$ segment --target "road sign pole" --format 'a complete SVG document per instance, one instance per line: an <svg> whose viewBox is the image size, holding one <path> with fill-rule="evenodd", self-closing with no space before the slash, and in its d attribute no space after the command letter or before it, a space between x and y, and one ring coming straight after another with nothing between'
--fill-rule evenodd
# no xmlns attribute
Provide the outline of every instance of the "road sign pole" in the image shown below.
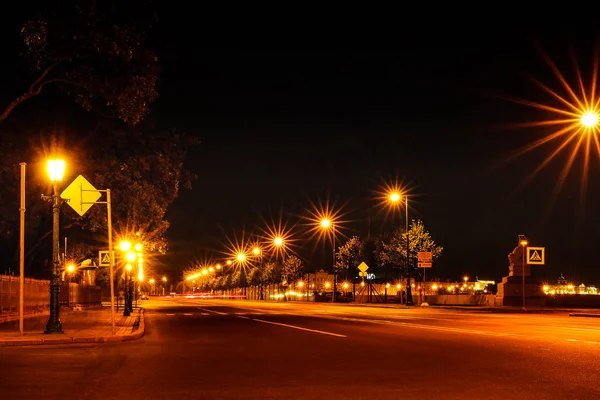
<svg viewBox="0 0 600 400"><path fill-rule="evenodd" d="M111 310L111 316L112 334L115 334L115 300L114 293L114 252L112 240L112 221L111 198L111 194L110 189L106 189L107 199L107 220L108 234L109 256L109 270L110 280Z"/></svg>
<svg viewBox="0 0 600 400"><path fill-rule="evenodd" d="M25 185L26 163L20 163L21 169L20 203L20 244L19 267L20 267L19 276L19 331L22 336L24 333L24 268L25 222Z"/></svg>

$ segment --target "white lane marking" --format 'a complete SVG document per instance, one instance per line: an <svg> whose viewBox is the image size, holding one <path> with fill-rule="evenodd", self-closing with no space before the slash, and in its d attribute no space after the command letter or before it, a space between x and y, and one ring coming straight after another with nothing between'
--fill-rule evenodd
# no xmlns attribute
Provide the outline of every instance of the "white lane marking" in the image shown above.
<svg viewBox="0 0 600 400"><path fill-rule="evenodd" d="M169 316L173 316L176 314L172 313L168 313L165 315Z"/></svg>
<svg viewBox="0 0 600 400"><path fill-rule="evenodd" d="M567 339L568 342L580 342L580 340L572 339Z"/></svg>
<svg viewBox="0 0 600 400"><path fill-rule="evenodd" d="M211 315L208 313L202 313L200 314L206 316L207 315Z"/></svg>
<svg viewBox="0 0 600 400"><path fill-rule="evenodd" d="M246 319L258 322L275 325L304 331L316 333L326 335L345 338L346 335L339 334L318 330L311 329L298 326L268 321L260 319L252 318L245 316L237 316L240 318Z"/></svg>
<svg viewBox="0 0 600 400"><path fill-rule="evenodd" d="M226 313L218 311L207 309L202 308L198 307L199 310L205 311L211 313L216 313L220 315L228 315L228 313Z"/></svg>
<svg viewBox="0 0 600 400"><path fill-rule="evenodd" d="M187 316L191 316L194 314L190 313L185 313L182 315Z"/></svg>

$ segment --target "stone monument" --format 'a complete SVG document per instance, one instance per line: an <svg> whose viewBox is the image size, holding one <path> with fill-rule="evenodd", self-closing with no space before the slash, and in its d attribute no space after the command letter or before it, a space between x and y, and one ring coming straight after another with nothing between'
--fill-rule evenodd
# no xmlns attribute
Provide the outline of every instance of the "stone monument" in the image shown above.
<svg viewBox="0 0 600 400"><path fill-rule="evenodd" d="M545 307L546 297L539 282L532 276L531 271L532 266L528 264L524 254L526 247L519 244L508 256L509 264L509 275L502 278L502 282L498 284L496 299L495 304L498 306L523 306L523 288L525 295L525 307ZM525 277L525 284L523 287L523 274Z"/></svg>

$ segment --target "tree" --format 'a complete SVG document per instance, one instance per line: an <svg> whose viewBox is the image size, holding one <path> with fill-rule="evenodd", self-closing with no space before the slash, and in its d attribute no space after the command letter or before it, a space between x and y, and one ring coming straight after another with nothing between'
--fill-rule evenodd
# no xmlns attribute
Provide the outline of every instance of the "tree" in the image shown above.
<svg viewBox="0 0 600 400"><path fill-rule="evenodd" d="M26 195L26 270L28 275L43 277L44 262L51 252L52 216L50 203L40 200L40 194L50 194L52 189L44 172L44 154L63 154L68 162L65 178L58 191L62 191L78 174L84 175L97 189L111 189L112 195L113 227L120 236L140 232L146 252L165 253L168 247L165 235L169 225L166 214L168 208L178 196L181 189L190 189L194 176L184 167L183 163L189 149L199 143L196 138L174 130L153 131L136 128L111 129L110 124L104 123L88 130L88 135L73 129L54 139L41 141L32 137L28 141L17 142L9 136L0 136L0 150L11 149L6 158L0 159L0 182L4 183L0 196L0 254L14 265L18 264L18 240L19 218L18 210L19 190L19 161L34 160L27 163ZM66 204L61 205L61 232L69 238L70 247L80 243L86 243L92 246L91 252L106 248L106 205L94 205L82 218Z"/></svg>
<svg viewBox="0 0 600 400"><path fill-rule="evenodd" d="M284 261L282 267L282 275L286 276L288 282L294 282L300 278L301 276L304 265L301 259L295 255L292 254L287 256Z"/></svg>
<svg viewBox="0 0 600 400"><path fill-rule="evenodd" d="M411 276L417 267L414 262L418 252L425 251L431 252L434 261L440 257L443 251L443 247L437 245L433 240L421 221L412 221L408 234L409 249L407 259L406 230L399 228L394 231L387 242L385 241L381 242L377 255L378 260L382 265L389 264L394 266L400 270L402 275ZM408 282L407 291L408 299L411 295L411 291L410 282Z"/></svg>
<svg viewBox="0 0 600 400"><path fill-rule="evenodd" d="M363 261L363 241L357 236L352 236L343 246L339 246L335 255L336 262L335 266L336 270L336 274L340 275L346 279L354 275L356 267Z"/></svg>
<svg viewBox="0 0 600 400"><path fill-rule="evenodd" d="M46 10L42 15L25 23L20 31L26 48L24 54L36 75L27 89L3 108L0 114L0 122L6 120L17 106L41 94L53 85L71 97L86 110L98 109L102 114L117 118L134 127L148 114L149 106L157 97L156 86L159 70L157 55L144 45L148 29L155 18L148 8L141 4L132 5L127 1L127 7L118 7L124 2L110 1L79 0L66 6L62 1L59 8Z"/></svg>

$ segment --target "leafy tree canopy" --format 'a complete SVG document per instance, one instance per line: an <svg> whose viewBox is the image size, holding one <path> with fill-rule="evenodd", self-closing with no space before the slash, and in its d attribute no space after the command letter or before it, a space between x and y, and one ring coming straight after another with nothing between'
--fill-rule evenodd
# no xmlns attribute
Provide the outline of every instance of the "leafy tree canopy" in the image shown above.
<svg viewBox="0 0 600 400"><path fill-rule="evenodd" d="M17 106L55 87L71 97L87 111L94 109L105 115L118 118L130 125L135 126L145 117L149 110L149 106L157 97L156 85L159 72L158 57L146 45L147 32L155 18L150 9L140 1L130 2L82 0L75 2L49 2L51 6L22 26L21 33L25 46L23 55L28 61L34 73L31 82L21 95L6 104L0 113L0 121L6 120Z"/></svg>

